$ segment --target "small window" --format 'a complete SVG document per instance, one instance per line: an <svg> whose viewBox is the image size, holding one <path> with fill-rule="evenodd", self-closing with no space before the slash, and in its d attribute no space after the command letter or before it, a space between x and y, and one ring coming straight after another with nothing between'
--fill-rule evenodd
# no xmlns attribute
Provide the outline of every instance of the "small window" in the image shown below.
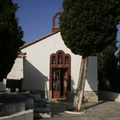
<svg viewBox="0 0 120 120"><path fill-rule="evenodd" d="M65 65L68 65L69 63L69 57L67 55L65 58Z"/></svg>
<svg viewBox="0 0 120 120"><path fill-rule="evenodd" d="M58 53L58 64L62 64L62 53L60 53L62 52Z"/></svg>
<svg viewBox="0 0 120 120"><path fill-rule="evenodd" d="M56 63L56 59L54 55L52 58L52 64L55 65Z"/></svg>

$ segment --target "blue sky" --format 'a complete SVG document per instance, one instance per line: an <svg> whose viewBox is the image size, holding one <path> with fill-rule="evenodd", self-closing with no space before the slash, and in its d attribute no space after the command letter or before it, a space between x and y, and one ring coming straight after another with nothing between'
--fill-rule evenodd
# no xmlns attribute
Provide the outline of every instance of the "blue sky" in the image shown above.
<svg viewBox="0 0 120 120"><path fill-rule="evenodd" d="M19 19L19 24L22 28L22 29L24 32L24 36L23 40L27 42L26 43L32 42L32 41L41 37L47 34L51 33L52 29L52 18L56 13L60 11L59 7L60 9L62 6L62 1L64 0L13 0L14 3L18 3L19 8L20 7L17 11L16 15L20 20Z"/></svg>
<svg viewBox="0 0 120 120"><path fill-rule="evenodd" d="M55 14L55 13L59 12L61 7L62 7L62 1L64 0L13 0L14 3L18 3L19 8L20 7L17 12L16 15L20 20L19 19L19 24L24 32L24 36L23 40L27 43L26 44L35 40L47 34L51 33L52 29L52 18ZM120 24L118 27L119 29L117 37L117 38L120 42Z"/></svg>
<svg viewBox="0 0 120 120"><path fill-rule="evenodd" d="M115 54L117 54L118 53L120 48L119 49L120 45L120 21L118 26L117 24L118 32L117 33L117 37L118 43L115 45L119 48L118 49Z"/></svg>

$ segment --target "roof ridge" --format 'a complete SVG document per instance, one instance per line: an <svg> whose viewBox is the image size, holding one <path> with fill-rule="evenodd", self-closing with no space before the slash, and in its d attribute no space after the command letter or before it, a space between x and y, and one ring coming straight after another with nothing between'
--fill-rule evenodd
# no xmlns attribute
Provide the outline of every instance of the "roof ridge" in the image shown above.
<svg viewBox="0 0 120 120"><path fill-rule="evenodd" d="M44 39L50 36L55 34L56 33L61 31L59 29L58 31L52 32L48 34L37 39L31 42L20 47L20 49L22 49L31 45Z"/></svg>

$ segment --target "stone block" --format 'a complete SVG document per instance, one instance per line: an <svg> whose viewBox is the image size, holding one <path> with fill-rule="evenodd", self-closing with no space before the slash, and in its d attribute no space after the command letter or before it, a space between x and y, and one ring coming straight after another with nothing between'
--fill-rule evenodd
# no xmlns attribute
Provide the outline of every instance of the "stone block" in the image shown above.
<svg viewBox="0 0 120 120"><path fill-rule="evenodd" d="M98 102L98 92L96 91L84 91L83 96L83 102ZM69 91L68 97L69 101L74 101L74 96L76 95L76 91L71 91L70 93Z"/></svg>
<svg viewBox="0 0 120 120"><path fill-rule="evenodd" d="M41 99L41 94L35 93L37 94L30 94L30 97L33 97L35 101Z"/></svg>
<svg viewBox="0 0 120 120"><path fill-rule="evenodd" d="M18 113L7 116L0 117L0 120L33 120L33 110L29 110L25 111L19 112Z"/></svg>
<svg viewBox="0 0 120 120"><path fill-rule="evenodd" d="M34 107L34 112L37 113L46 113L50 112L50 107L36 107L35 109Z"/></svg>
<svg viewBox="0 0 120 120"><path fill-rule="evenodd" d="M34 98L29 98L25 100L26 105L26 109L33 109L34 107Z"/></svg>
<svg viewBox="0 0 120 120"><path fill-rule="evenodd" d="M39 98L34 100L36 102L47 102L47 99L45 98Z"/></svg>
<svg viewBox="0 0 120 120"><path fill-rule="evenodd" d="M45 102L43 101L39 101L41 102L36 102L34 103L34 107L41 107L46 105L46 100Z"/></svg>
<svg viewBox="0 0 120 120"><path fill-rule="evenodd" d="M35 112L34 117L39 118L50 118L51 116L51 112L47 113L36 113Z"/></svg>
<svg viewBox="0 0 120 120"><path fill-rule="evenodd" d="M84 91L83 97L83 101L86 102L98 102L98 92L94 91Z"/></svg>
<svg viewBox="0 0 120 120"><path fill-rule="evenodd" d="M1 107L1 109L0 112L1 110L0 115L2 116L6 115L10 115L18 112L25 111L25 102L19 102L17 103L2 104Z"/></svg>

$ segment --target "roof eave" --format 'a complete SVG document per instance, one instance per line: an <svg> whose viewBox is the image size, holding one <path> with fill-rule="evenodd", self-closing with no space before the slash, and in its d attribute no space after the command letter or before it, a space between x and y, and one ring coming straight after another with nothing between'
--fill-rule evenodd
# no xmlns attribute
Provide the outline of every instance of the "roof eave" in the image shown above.
<svg viewBox="0 0 120 120"><path fill-rule="evenodd" d="M61 31L59 30L54 32L53 32L46 35L31 42L20 47L20 50L29 46L42 40L46 38L59 32Z"/></svg>

